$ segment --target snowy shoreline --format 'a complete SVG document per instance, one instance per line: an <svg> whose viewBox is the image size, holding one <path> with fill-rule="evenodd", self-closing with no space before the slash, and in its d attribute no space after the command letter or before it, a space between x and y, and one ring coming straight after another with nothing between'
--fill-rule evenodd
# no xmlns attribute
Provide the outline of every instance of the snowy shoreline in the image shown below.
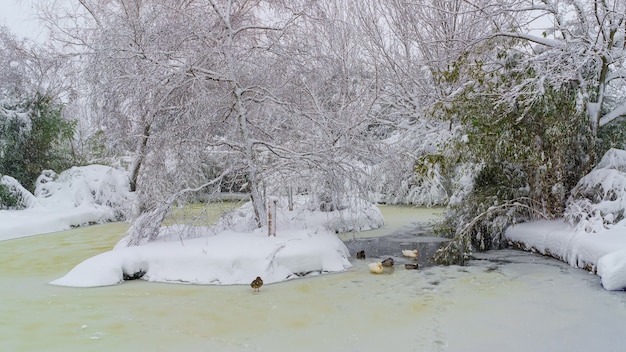
<svg viewBox="0 0 626 352"><path fill-rule="evenodd" d="M542 220L513 225L506 230L504 237L514 246L521 249L553 257L567 263L573 267L585 269L600 276L603 287L608 290L621 290L626 288L626 237L624 233L626 229L620 226L597 233L590 233L578 230L570 224L563 220Z"/></svg>

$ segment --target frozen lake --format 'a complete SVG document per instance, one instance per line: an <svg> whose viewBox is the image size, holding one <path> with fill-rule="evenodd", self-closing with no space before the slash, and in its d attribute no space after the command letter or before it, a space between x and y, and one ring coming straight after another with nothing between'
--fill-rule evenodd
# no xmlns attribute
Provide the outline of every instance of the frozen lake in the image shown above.
<svg viewBox="0 0 626 352"><path fill-rule="evenodd" d="M110 249L126 229L127 224L107 224L47 235L0 242L3 254L0 258L0 351L13 351L252 351L369 351L395 349L411 351L622 351L626 342L626 292L609 292L601 288L598 277L555 260L523 252L506 250L487 253L466 267L431 267L415 271L398 266L393 273L374 275L367 271L368 261L353 260L354 267L343 273L313 277L264 286L257 295L247 286L193 286L132 281L116 286L84 289L52 286L46 283L63 275L82 260ZM424 210L388 207L384 210L390 224L376 236L390 232L407 234L408 228L392 219L394 214L402 221L428 221L436 212L424 216Z"/></svg>

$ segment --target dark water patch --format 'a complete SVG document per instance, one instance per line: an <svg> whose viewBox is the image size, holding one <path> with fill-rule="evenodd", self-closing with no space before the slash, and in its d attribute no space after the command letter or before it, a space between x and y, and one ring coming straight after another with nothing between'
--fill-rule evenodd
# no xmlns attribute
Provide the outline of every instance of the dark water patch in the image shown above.
<svg viewBox="0 0 626 352"><path fill-rule="evenodd" d="M445 238L432 236L432 228L423 224L415 224L412 229L407 227L389 234L377 237L357 237L344 241L354 259L359 253L358 259L379 258L393 258L396 265L413 264L417 264L422 268L435 265L432 259L438 249L449 240ZM417 260L403 256L402 250L418 250L418 256Z"/></svg>

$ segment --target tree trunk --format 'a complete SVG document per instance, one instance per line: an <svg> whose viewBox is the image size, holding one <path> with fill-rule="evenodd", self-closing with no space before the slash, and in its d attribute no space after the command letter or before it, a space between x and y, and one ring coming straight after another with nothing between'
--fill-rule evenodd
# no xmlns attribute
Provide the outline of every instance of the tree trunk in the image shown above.
<svg viewBox="0 0 626 352"><path fill-rule="evenodd" d="M140 171L145 155L147 148L148 141L150 136L150 126L149 124L144 127L144 131L143 135L138 143L137 154L133 162L130 167L130 190L134 193L137 189L138 178Z"/></svg>
<svg viewBox="0 0 626 352"><path fill-rule="evenodd" d="M233 90L236 102L238 123L242 141L244 144L244 159L246 164L248 180L250 186L251 198L253 205L256 221L259 228L263 226L266 219L266 215L265 200L259 191L259 182L257 176L257 166L254 159L253 143L249 135L249 130L247 125L246 110L243 102L242 91L236 84Z"/></svg>

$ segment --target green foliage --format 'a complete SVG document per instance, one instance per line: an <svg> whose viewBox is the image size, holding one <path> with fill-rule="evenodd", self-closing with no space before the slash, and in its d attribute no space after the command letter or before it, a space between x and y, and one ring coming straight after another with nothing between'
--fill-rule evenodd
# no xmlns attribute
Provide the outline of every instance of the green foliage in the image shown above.
<svg viewBox="0 0 626 352"><path fill-rule="evenodd" d="M20 203L19 199L4 186L5 185L0 184L0 209L13 209L19 207Z"/></svg>
<svg viewBox="0 0 626 352"><path fill-rule="evenodd" d="M32 191L36 179L44 169L64 170L73 165L75 160L72 150L72 141L76 123L62 118L62 105L55 102L48 96L38 94L32 98L18 100L11 104L7 98L2 105L0 112L0 173L12 176L28 189ZM0 202L5 202L1 198Z"/></svg>
<svg viewBox="0 0 626 352"><path fill-rule="evenodd" d="M595 156L596 160L600 160L603 155L611 148L626 149L626 119L618 119L620 120L615 120L611 123L603 126L599 128Z"/></svg>
<svg viewBox="0 0 626 352"><path fill-rule="evenodd" d="M480 63L464 66L468 71L463 75L471 77L471 81L452 101L439 105L438 115L457 120L461 126L459 137L449 145L447 155L452 155L461 163L468 163L481 166L473 176L473 188L460 196L461 200L449 205L446 218L438 229L439 233L453 238L452 242L435 257L441 263L462 263L473 249L484 250L501 246L501 234L509 224L530 219L539 216L549 218L560 216L564 209L567 193L590 168L591 161L589 156L593 147L593 141L586 117L576 109L576 90L574 86L552 87L545 84L537 87L529 87L526 82L537 81L533 69L526 67L517 67L515 58L509 59L502 57L507 64L498 70L486 70ZM450 77L462 76L457 73Z"/></svg>

